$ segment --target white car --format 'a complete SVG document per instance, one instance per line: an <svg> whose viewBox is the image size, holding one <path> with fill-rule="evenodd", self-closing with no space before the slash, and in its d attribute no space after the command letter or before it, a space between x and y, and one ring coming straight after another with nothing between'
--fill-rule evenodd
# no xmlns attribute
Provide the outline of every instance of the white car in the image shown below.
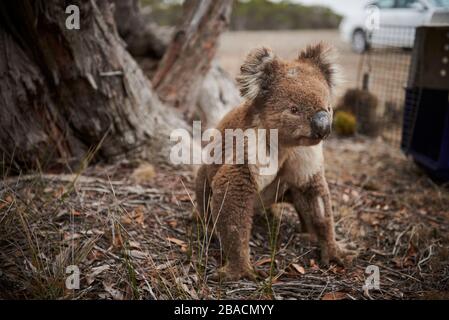
<svg viewBox="0 0 449 320"><path fill-rule="evenodd" d="M366 6L358 14L345 17L340 26L340 32L343 40L351 44L353 50L358 53L362 53L371 47L388 46L393 47L412 48L414 43L415 33L416 27L426 25L449 24L449 0L378 0L367 2Z"/></svg>

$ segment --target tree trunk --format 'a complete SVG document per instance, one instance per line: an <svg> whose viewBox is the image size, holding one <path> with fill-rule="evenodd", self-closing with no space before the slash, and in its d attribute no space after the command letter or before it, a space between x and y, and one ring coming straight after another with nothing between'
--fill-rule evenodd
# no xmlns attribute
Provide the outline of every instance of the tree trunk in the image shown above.
<svg viewBox="0 0 449 320"><path fill-rule="evenodd" d="M196 110L198 117L202 122L202 128L211 128L216 126L226 113L241 103L241 99L240 92L237 88L235 82L226 71L221 68L217 63L212 63L212 67L205 78L200 90L197 102Z"/></svg>
<svg viewBox="0 0 449 320"><path fill-rule="evenodd" d="M167 27L160 27L148 21L138 4L138 0L114 0L116 7L115 19L120 35L127 42L129 52L138 59L139 62L149 77L153 78L160 60L153 53L153 43L157 43L159 47L165 51L169 45L171 37L175 39ZM240 93L235 84L235 82L226 71L221 68L217 62L212 62L210 69L203 80L201 75L196 86L202 81L197 98L195 105L190 107L194 109L188 113L189 119L195 111L194 118L199 118L202 122L204 128L214 127L224 115L241 102ZM194 84L191 80L178 84L184 86L188 84ZM184 25L188 25L188 22L184 21L178 29L182 29ZM191 79L195 79L195 75L188 71ZM201 61L204 58L199 54L197 58ZM194 8L190 2L189 8ZM195 99L196 94L192 96L192 100ZM197 89L189 90L194 93ZM147 50L142 50L142 48L151 48Z"/></svg>
<svg viewBox="0 0 449 320"><path fill-rule="evenodd" d="M152 81L160 99L180 109L189 116L193 114L204 79L210 68L212 60L215 55L219 36L229 23L232 4L232 0L215 1L211 0L193 0L184 2L183 13L184 19L178 27L164 56L160 62Z"/></svg>
<svg viewBox="0 0 449 320"><path fill-rule="evenodd" d="M168 46L169 39L165 39L165 35L155 24L149 23L146 18L141 12L139 4L140 0L112 0L115 5L115 19L117 26L120 35L127 44L127 50L134 56L141 56L150 57L158 60L162 58Z"/></svg>
<svg viewBox="0 0 449 320"><path fill-rule="evenodd" d="M68 30L65 25L66 16L64 1L53 0L13 1L0 1L0 107L2 111L0 118L0 145L7 164L13 159L17 167L44 166L58 158L68 161L82 158L88 150L98 149L97 156L107 159L126 153L135 153L144 149L146 156L153 158L160 154L165 157L168 145L168 135L172 129L186 126L177 113L164 106L152 90L146 77L126 50L116 31L110 4L107 0L89 1L75 0L71 2L81 9L81 30Z"/></svg>

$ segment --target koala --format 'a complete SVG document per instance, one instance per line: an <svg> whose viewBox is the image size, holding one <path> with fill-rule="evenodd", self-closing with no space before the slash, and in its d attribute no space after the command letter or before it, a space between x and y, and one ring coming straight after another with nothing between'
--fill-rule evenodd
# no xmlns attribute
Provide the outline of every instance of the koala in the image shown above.
<svg viewBox="0 0 449 320"><path fill-rule="evenodd" d="M223 134L226 129L245 129L253 128L278 129L278 164L276 174L265 176L261 175L257 164L212 164L200 166L196 179L197 213L206 219L210 216L224 253L225 265L219 270L219 274L226 279L254 278L255 274L250 261L250 249L249 245L254 213L264 208L268 208L278 202L288 202L294 205L300 219L302 231L309 234L318 241L321 255L321 262L326 265L332 262L343 264L353 254L337 244L335 237L334 221L329 190L324 173L322 141L328 137L331 132L332 118L332 94L336 81L336 64L328 57L333 49L322 43L306 47L294 61L285 61L274 54L271 49L264 47L252 50L244 62L237 80L244 102L225 116L216 128ZM245 146L245 152L250 152L249 147Z"/></svg>

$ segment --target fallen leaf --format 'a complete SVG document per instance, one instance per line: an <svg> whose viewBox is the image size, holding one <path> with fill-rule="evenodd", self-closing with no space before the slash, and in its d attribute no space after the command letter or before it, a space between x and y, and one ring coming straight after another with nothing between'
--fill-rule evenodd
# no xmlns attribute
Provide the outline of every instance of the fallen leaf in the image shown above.
<svg viewBox="0 0 449 320"><path fill-rule="evenodd" d="M177 226L177 221L175 220L169 220L168 222L167 220L167 224L169 224L172 228L176 228Z"/></svg>
<svg viewBox="0 0 449 320"><path fill-rule="evenodd" d="M345 268L340 266L332 266L330 269L331 272L335 274L342 274L346 272Z"/></svg>
<svg viewBox="0 0 449 320"><path fill-rule="evenodd" d="M122 224L128 225L132 223L132 219L131 218L128 214L123 216L122 215L121 220L120 218Z"/></svg>
<svg viewBox="0 0 449 320"><path fill-rule="evenodd" d="M143 208L141 205L134 210L134 220L139 224L142 226L144 226L144 215Z"/></svg>
<svg viewBox="0 0 449 320"><path fill-rule="evenodd" d="M312 269L313 270L319 270L319 267L316 263L314 259L310 259L310 266Z"/></svg>
<svg viewBox="0 0 449 320"><path fill-rule="evenodd" d="M323 296L321 300L342 300L347 298L347 294L343 292L328 292Z"/></svg>
<svg viewBox="0 0 449 320"><path fill-rule="evenodd" d="M191 202L192 200L192 199L190 195L186 193L182 193L184 194L173 194L172 197L172 202L177 204L179 202Z"/></svg>
<svg viewBox="0 0 449 320"><path fill-rule="evenodd" d="M189 287L184 283L182 278L176 278L175 281L180 287L194 299L198 300L199 298L197 294L193 288L189 289Z"/></svg>
<svg viewBox="0 0 449 320"><path fill-rule="evenodd" d="M80 212L76 210L72 210L71 214L74 216L81 216L81 213Z"/></svg>
<svg viewBox="0 0 449 320"><path fill-rule="evenodd" d="M86 276L86 280L88 285L92 284L95 280L96 277L104 271L109 269L111 267L108 265L103 265L98 267L92 268L92 272Z"/></svg>
<svg viewBox="0 0 449 320"><path fill-rule="evenodd" d="M64 186L62 186L60 187L53 192L53 195L54 197L59 199L64 193L65 195L65 190Z"/></svg>
<svg viewBox="0 0 449 320"><path fill-rule="evenodd" d="M272 263L270 262L272 261L270 257L265 257L267 258L263 258L259 260L256 263L255 261L255 266L261 266L268 263Z"/></svg>
<svg viewBox="0 0 449 320"><path fill-rule="evenodd" d="M132 248L137 248L137 249L141 248L141 246L139 242L133 241L129 241L129 246Z"/></svg>
<svg viewBox="0 0 449 320"><path fill-rule="evenodd" d="M176 238L171 237L167 237L167 240L172 243L176 244L180 246L184 246L187 244L184 241Z"/></svg>
<svg viewBox="0 0 449 320"><path fill-rule="evenodd" d="M64 236L64 241L69 241L77 239L81 237L81 235L77 233L65 233Z"/></svg>
<svg viewBox="0 0 449 320"><path fill-rule="evenodd" d="M144 208L140 206L136 208L131 212L121 217L121 223L127 225L135 223L140 225L144 228L145 228L144 219L145 221Z"/></svg>
<svg viewBox="0 0 449 320"><path fill-rule="evenodd" d="M88 257L89 261L93 262L97 260L103 259L104 255L105 254L95 249L93 249L88 255Z"/></svg>
<svg viewBox="0 0 449 320"><path fill-rule="evenodd" d="M413 243L409 243L409 245L407 249L407 257L410 258L416 258L418 253L418 251L416 247Z"/></svg>
<svg viewBox="0 0 449 320"><path fill-rule="evenodd" d="M132 250L128 252L130 256L138 259L146 259L148 256L148 254L144 252L137 250Z"/></svg>
<svg viewBox="0 0 449 320"><path fill-rule="evenodd" d="M294 264L296 263L292 264L293 268L299 273L301 274L305 274L305 270L304 267L303 267L298 264Z"/></svg>
<svg viewBox="0 0 449 320"><path fill-rule="evenodd" d="M0 209L2 209L7 206L9 206L14 200L9 194L0 204Z"/></svg>
<svg viewBox="0 0 449 320"><path fill-rule="evenodd" d="M111 295L114 300L123 300L124 298L124 297L120 290L113 288L113 284L108 284L110 283L103 282L104 289Z"/></svg>
<svg viewBox="0 0 449 320"><path fill-rule="evenodd" d="M156 266L156 270L161 271L159 270L163 270L171 266L174 262L175 261L169 261L167 262L162 264L158 266Z"/></svg>

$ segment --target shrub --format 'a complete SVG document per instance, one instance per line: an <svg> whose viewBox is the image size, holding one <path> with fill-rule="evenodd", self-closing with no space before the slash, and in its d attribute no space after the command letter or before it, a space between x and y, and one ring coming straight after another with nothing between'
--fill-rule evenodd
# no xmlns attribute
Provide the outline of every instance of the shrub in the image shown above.
<svg viewBox="0 0 449 320"><path fill-rule="evenodd" d="M357 123L355 116L352 113L344 111L337 111L334 118L334 129L338 135L343 136L347 136L354 135L356 131Z"/></svg>

